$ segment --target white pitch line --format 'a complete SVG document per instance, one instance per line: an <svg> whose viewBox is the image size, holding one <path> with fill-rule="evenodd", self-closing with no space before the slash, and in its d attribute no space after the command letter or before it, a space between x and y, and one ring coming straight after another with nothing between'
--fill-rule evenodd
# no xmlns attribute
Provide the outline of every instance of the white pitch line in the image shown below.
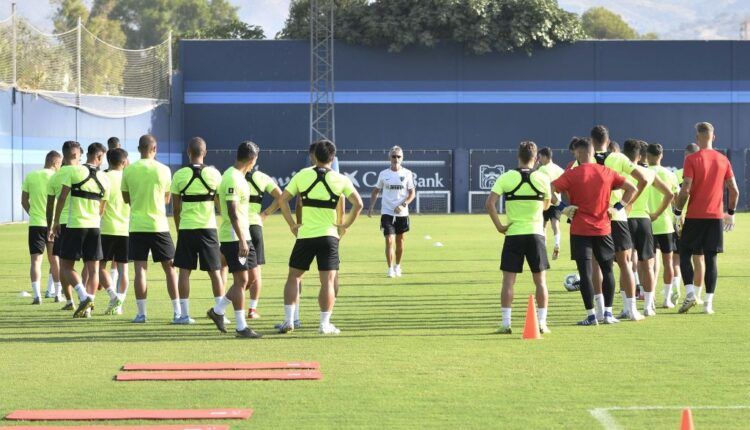
<svg viewBox="0 0 750 430"><path fill-rule="evenodd" d="M694 410L741 410L750 409L750 405L732 405L730 406L641 406L619 407L596 408L589 411L592 416L600 423L605 430L622 430L622 429L610 412L612 411L653 410L681 410L687 408Z"/></svg>

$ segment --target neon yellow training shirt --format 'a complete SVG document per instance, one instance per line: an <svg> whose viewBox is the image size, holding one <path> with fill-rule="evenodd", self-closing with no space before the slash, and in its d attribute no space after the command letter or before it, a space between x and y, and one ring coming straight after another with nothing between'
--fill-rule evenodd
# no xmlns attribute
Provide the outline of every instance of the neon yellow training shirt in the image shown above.
<svg viewBox="0 0 750 430"><path fill-rule="evenodd" d="M140 159L124 168L122 184L122 192L128 192L130 196L130 206L131 210L129 228L130 232L146 232L150 233L163 232L169 232L169 225L166 214L166 208L165 195L169 192L171 183L171 172L167 166L153 159Z"/></svg>
<svg viewBox="0 0 750 430"><path fill-rule="evenodd" d="M123 171L119 170L110 170L105 172L110 184L110 193L101 222L101 235L124 236L128 236L130 211L130 206L124 202L121 190Z"/></svg>
<svg viewBox="0 0 750 430"><path fill-rule="evenodd" d="M45 168L29 173L24 179L22 183L22 191L29 195L29 226L38 227L47 227L46 217L47 197L47 190L51 177L55 174L54 170Z"/></svg>
<svg viewBox="0 0 750 430"><path fill-rule="evenodd" d="M179 230L203 229L217 229L214 205L214 200L209 201L191 202L181 201L180 221ZM181 191L187 186L193 176L193 169L189 166L179 169L173 176L170 193L179 196ZM212 191L216 191L221 183L222 175L217 169L212 166L205 166L201 171L201 177ZM203 183L196 178L184 192L188 195L205 195L210 192Z"/></svg>
<svg viewBox="0 0 750 430"><path fill-rule="evenodd" d="M506 236L535 234L545 236L543 219L544 201L536 200L512 200L505 202L506 215L510 226L506 232ZM496 181L491 191L499 196L512 191L521 183L522 178L521 173L516 170L510 170L501 175ZM543 200L550 199L551 191L549 176L545 173L537 171L532 171L529 178L534 187L544 195ZM532 196L537 194L528 183L524 183L514 194L518 196Z"/></svg>
<svg viewBox="0 0 750 430"><path fill-rule="evenodd" d="M221 182L218 188L218 193L220 201L221 221L219 231L219 241L224 243L227 242L238 242L239 238L232 225L229 215L227 204L228 201L236 202L236 213L240 229L244 232L248 232L245 236L247 241L249 238L248 212L249 206L250 187L241 171L232 166L225 171L222 177Z"/></svg>
<svg viewBox="0 0 750 430"><path fill-rule="evenodd" d="M73 196L72 188L66 199L70 201L67 228L100 228L101 220L100 211L102 202L106 202L109 198L109 192L110 188L108 179L104 172L96 170L95 174L101 185L101 189L93 178L86 181L90 174L89 165L80 165L74 167L70 170L70 174L65 177L62 185L69 188L73 185L85 181L81 187L81 190L95 193L102 193L101 201L81 197Z"/></svg>
<svg viewBox="0 0 750 430"><path fill-rule="evenodd" d="M647 180L647 185L635 201L632 202L630 211L627 215L628 218L650 218L649 203L649 197L652 191L655 191L660 194L653 186L655 176L655 172L653 172L644 166L643 170ZM627 176L627 180L635 185L638 182L631 176Z"/></svg>
<svg viewBox="0 0 750 430"><path fill-rule="evenodd" d="M336 226L336 214L335 209L311 207L303 204L302 211L302 221L297 238L302 239L329 236L339 238ZM307 190L318 177L315 168L300 170L291 180L285 189L293 196L297 195ZM348 197L355 191L354 184L345 176L333 171L328 171L325 176L325 180L334 194ZM322 183L317 183L307 196L313 199L327 200L331 197Z"/></svg>
<svg viewBox="0 0 750 430"><path fill-rule="evenodd" d="M623 176L628 177L636 167L636 165L628 157L621 153L609 153L603 165L613 170L617 173ZM619 189L612 191L610 199L610 207L622 200L624 191ZM627 221L627 214L623 211L617 211L615 216L611 221Z"/></svg>
<svg viewBox="0 0 750 430"><path fill-rule="evenodd" d="M54 196L56 205L61 192L63 182L75 166L66 165L61 167L50 179L48 183L47 192L47 196ZM62 225L67 225L68 221L69 208L70 204L70 198L68 197L65 201L60 215L59 222ZM56 211L56 207L52 209Z"/></svg>
<svg viewBox="0 0 750 430"><path fill-rule="evenodd" d="M251 172L253 180L261 192L270 193L276 188L276 185L272 178L262 172L256 170L256 171ZM251 203L249 205L249 224L262 226L263 224L260 214L262 207L261 203ZM248 182L249 187L250 185L250 195L255 196L259 195L256 189Z"/></svg>
<svg viewBox="0 0 750 430"><path fill-rule="evenodd" d="M564 169L558 165L551 161L547 165L540 165L537 170L538 171L544 173L549 177L550 183L558 178L564 173ZM560 201L561 197L560 193L555 193L558 201Z"/></svg>
<svg viewBox="0 0 750 430"><path fill-rule="evenodd" d="M674 233L674 216L672 210L668 207L652 224L653 235ZM654 171L659 178L667 184L673 194L678 192L679 186L677 176L668 169L662 166L651 166L650 170ZM660 206L664 195L652 186L649 195L649 209L652 213Z"/></svg>

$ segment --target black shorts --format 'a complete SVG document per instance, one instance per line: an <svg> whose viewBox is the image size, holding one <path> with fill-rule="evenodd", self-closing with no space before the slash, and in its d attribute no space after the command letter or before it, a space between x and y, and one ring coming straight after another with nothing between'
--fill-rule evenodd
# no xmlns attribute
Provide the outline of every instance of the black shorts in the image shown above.
<svg viewBox="0 0 750 430"><path fill-rule="evenodd" d="M615 251L618 252L633 249L633 241L630 232L628 221L611 221L611 235L614 245Z"/></svg>
<svg viewBox="0 0 750 430"><path fill-rule="evenodd" d="M723 253L723 221L720 219L699 219L689 218L684 221L680 239L680 254L701 255L705 253Z"/></svg>
<svg viewBox="0 0 750 430"><path fill-rule="evenodd" d="M546 222L552 219L559 220L561 216L561 210L555 205L551 205L547 210L543 211L543 218L544 222Z"/></svg>
<svg viewBox="0 0 750 430"><path fill-rule="evenodd" d="M408 216L403 216L381 215L381 227L380 227L383 232L384 236L393 235L400 235L405 233L410 230L410 221Z"/></svg>
<svg viewBox="0 0 750 430"><path fill-rule="evenodd" d="M524 260L526 260L532 273L538 273L550 268L548 261L545 240L545 236L534 234L527 234L525 235L518 235L506 236L502 250L500 270L508 272L518 273L522 273Z"/></svg>
<svg viewBox="0 0 750 430"><path fill-rule="evenodd" d="M257 265L265 265L264 243L263 232L263 227L259 225L250 225L250 236L253 246L255 249L256 259Z"/></svg>
<svg viewBox="0 0 750 430"><path fill-rule="evenodd" d="M679 252L680 236L681 235L678 229L677 225L674 225L674 229L675 231L672 235L674 247L675 252Z"/></svg>
<svg viewBox="0 0 750 430"><path fill-rule="evenodd" d="M43 254L46 248L47 241L48 235L48 227L33 226L29 226L28 231L28 246L30 255L39 254Z"/></svg>
<svg viewBox="0 0 750 430"><path fill-rule="evenodd" d="M65 234L63 242L61 246L60 255L61 259L72 261L77 261L81 259L86 262L91 261L100 261L103 256L99 228L67 228Z"/></svg>
<svg viewBox="0 0 750 430"><path fill-rule="evenodd" d="M200 262L200 269L203 271L216 271L221 269L221 263L220 246L216 229L190 229L188 230L179 230L176 248L174 255L174 266L182 269L195 270Z"/></svg>
<svg viewBox="0 0 750 430"><path fill-rule="evenodd" d="M117 263L128 263L128 259L129 255L128 251L129 247L129 240L128 236L105 235L101 234L101 242L103 254L102 262L113 261Z"/></svg>
<svg viewBox="0 0 750 430"><path fill-rule="evenodd" d="M638 253L638 261L645 261L653 258L655 254L651 220L648 218L629 218L628 221L629 228L634 250Z"/></svg>
<svg viewBox="0 0 750 430"><path fill-rule="evenodd" d="M289 262L289 267L300 270L309 271L313 259L317 259L317 266L319 271L339 270L339 257L338 253L339 239L332 236L322 236L322 237L299 239L296 240Z"/></svg>
<svg viewBox="0 0 750 430"><path fill-rule="evenodd" d="M251 241L247 241L249 252L247 257L243 259L240 259L239 254L239 241L233 242L222 242L220 246L220 250L226 261L229 273L233 273L245 271L253 269L257 266L255 249L254 248Z"/></svg>
<svg viewBox="0 0 750 430"><path fill-rule="evenodd" d="M60 227L60 232L59 236L56 237L54 242L53 245L53 255L59 257L60 255L63 239L64 241L64 236L67 229L65 224L61 224Z"/></svg>
<svg viewBox="0 0 750 430"><path fill-rule="evenodd" d="M150 251L154 262L162 262L174 259L175 250L171 236L169 232L131 232L129 236L129 258L133 261L146 261Z"/></svg>
<svg viewBox="0 0 750 430"><path fill-rule="evenodd" d="M675 252L677 249L675 246L676 241L674 237L676 235L673 233L667 233L661 234L654 235L654 241L655 249L660 250L663 254Z"/></svg>
<svg viewBox="0 0 750 430"><path fill-rule="evenodd" d="M590 260L594 257L600 263L613 260L615 255L615 246L611 235L601 236L586 236L570 235L571 253L571 260Z"/></svg>

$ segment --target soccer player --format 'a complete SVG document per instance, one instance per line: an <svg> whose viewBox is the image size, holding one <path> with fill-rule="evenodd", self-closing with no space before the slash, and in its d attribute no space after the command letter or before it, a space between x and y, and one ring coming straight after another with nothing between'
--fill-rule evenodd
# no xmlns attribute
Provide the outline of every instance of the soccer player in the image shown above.
<svg viewBox="0 0 750 430"><path fill-rule="evenodd" d="M683 221L683 217L675 217L675 244L676 250L673 254L673 258L674 272L680 277L675 279L671 299L673 304L677 304L680 297L681 276L679 246L680 238ZM702 286L705 270L705 263L702 255L694 256L694 286L695 290L696 304L703 305L702 296ZM685 147L684 158L701 150L696 143L691 143ZM684 169L681 167L675 171L679 187L682 187L683 181L683 173Z"/></svg>
<svg viewBox="0 0 750 430"><path fill-rule="evenodd" d="M561 237L559 223L561 213L556 204L546 209L543 214L544 227L546 231L546 223L550 222L551 227L554 237L554 246L552 255L552 259L555 260L559 257L560 241ZM538 155L539 164L538 171L547 174L551 182L557 179L565 171L561 167L553 162L553 153L550 147L546 147L539 150ZM558 192L555 202L561 202L561 197Z"/></svg>
<svg viewBox="0 0 750 430"><path fill-rule="evenodd" d="M501 301L502 325L496 333L511 334L511 307L514 295L513 289L517 275L523 271L524 258L529 266L536 289L537 312L540 333L550 333L546 323L548 297L545 274L549 267L546 250L543 213L549 208L551 197L549 175L533 169L537 154L537 145L533 142L525 141L520 143L518 151L518 168L504 173L496 181L486 202L485 206L492 221L498 232L505 235L501 259L502 280ZM504 196L508 225L502 224L497 214L497 200Z"/></svg>
<svg viewBox="0 0 750 430"><path fill-rule="evenodd" d="M612 315L612 306L614 297L615 281L612 266L615 255L615 246L611 235L612 227L610 219L615 213L621 211L632 201L637 189L622 176L602 166L595 161L594 147L590 139L578 139L575 143L576 158L578 166L567 171L552 183L552 192L567 192L570 199L570 205L575 208L570 231L571 257L576 263L581 280L580 289L588 317L577 324L586 326L599 324L594 309L594 293L592 283L593 260L597 260L602 276L602 285L604 296L604 311L601 319L603 323L610 324L620 322ZM620 200L610 207L609 203L612 191L620 189L624 190ZM632 314L636 312L634 300L630 305Z"/></svg>
<svg viewBox="0 0 750 430"><path fill-rule="evenodd" d="M121 315L129 283L128 264L128 251L130 206L124 202L121 189L123 171L127 163L128 152L120 148L109 149L106 154L109 168L105 172L110 185L110 196L102 216L101 227L102 258L99 272L100 282L109 295L110 300L104 315ZM112 266L112 274L108 273L106 266L109 261Z"/></svg>
<svg viewBox="0 0 750 430"><path fill-rule="evenodd" d="M107 150L101 143L95 142L88 146L86 163L72 168L62 179L62 187L55 212L53 232L59 234L61 226L60 217L66 200L70 199L68 222L60 252L61 266L61 277L74 285L79 298L79 305L74 313L73 318L85 318L93 308L95 296L99 286L99 261L103 258L100 234L101 215L109 198L110 188L107 176L99 170ZM81 276L75 271L75 262L81 259L84 261L84 270L87 275L84 286Z"/></svg>
<svg viewBox="0 0 750 430"><path fill-rule="evenodd" d="M255 169L246 173L245 177L250 187L250 191L248 215L250 239L255 250L257 267L251 268L253 283L249 286L250 296L248 311L248 319L255 319L260 318L257 308L262 287L262 281L261 266L265 264L265 259L263 229L263 223L265 219L279 209L279 200L282 194L280 189L270 177L261 171ZM266 209L262 211L262 200L265 193L270 194L274 200Z"/></svg>
<svg viewBox="0 0 750 430"><path fill-rule="evenodd" d="M678 313L686 313L697 303L693 281L694 276L693 265L698 255L703 255L705 267L705 284L706 292L704 313L713 314L713 301L718 277L717 254L723 252L723 231L733 231L735 223L735 211L738 200L739 192L730 162L724 155L712 148L715 137L713 125L707 122L696 123L696 141L701 150L687 157L684 162L683 184L678 195L674 210L676 216L681 216L681 212L689 196L687 211L680 241L680 259L682 272L686 286L686 296ZM725 214L723 210L723 198L725 188L728 192L728 208Z"/></svg>
<svg viewBox="0 0 750 430"><path fill-rule="evenodd" d="M190 273L197 268L199 260L201 270L207 272L211 282L214 298L221 298L224 293L223 282L220 271L221 267L221 256L215 216L215 201L218 197L216 191L222 179L221 173L213 167L204 165L204 159L207 152L206 143L201 137L193 137L188 141L187 154L190 164L178 170L173 177L171 187L174 220L178 233L174 264L179 270L178 284L181 310L182 315L173 322L177 324L191 324L195 322L189 316Z"/></svg>
<svg viewBox="0 0 750 430"><path fill-rule="evenodd" d="M233 283L222 299L212 308L207 311L207 315L221 332L226 333L224 318L225 310L229 303L233 305L236 321L236 336L242 338L258 338L263 337L247 325L244 310L245 291L254 281L251 270L257 266L255 250L249 236L248 210L250 197L250 186L244 176L254 167L259 151L257 145L247 140L239 145L234 165L224 172L218 190L222 217L219 232L220 248L229 271L233 277Z"/></svg>
<svg viewBox="0 0 750 430"><path fill-rule="evenodd" d="M108 138L107 143L108 150L119 149L121 148L121 144L119 138L117 137L112 137Z"/></svg>
<svg viewBox="0 0 750 430"><path fill-rule="evenodd" d="M175 250L169 230L169 225L166 213L166 205L170 200L171 173L169 168L156 160L157 142L154 136L147 134L140 137L138 148L141 158L124 169L121 186L124 202L130 204L129 237L129 258L134 261L135 275L134 284L137 308L137 314L132 323L145 323L147 307L147 260L150 252L154 262L160 263L165 274L168 293L172 303L174 317L173 322L179 319L182 314L177 286L177 276L172 263Z"/></svg>
<svg viewBox="0 0 750 430"><path fill-rule="evenodd" d="M43 255L46 249L51 271L50 275L57 278L53 285L54 290L51 295L48 287L48 296L57 298L60 293L56 291L55 285L59 284L59 271L57 267L57 260L52 252L52 242L48 242L49 234L46 218L46 202L47 189L50 179L60 168L62 157L57 151L50 151L45 158L44 168L30 173L23 179L22 186L21 205L29 217L28 238L28 245L30 256L30 274L33 297L32 305L41 305L41 268Z"/></svg>
<svg viewBox="0 0 750 430"><path fill-rule="evenodd" d="M285 220L293 233L297 238L290 257L289 270L284 292L285 312L285 319L279 331L284 334L293 330L294 309L298 294L298 284L305 272L309 270L312 260L316 258L321 284L319 303L321 311L319 333L324 334L337 334L341 332L330 321L336 297L334 286L335 277L339 267L338 245L340 239L357 218L363 207L362 200L351 181L345 176L331 171L331 164L336 152L334 144L326 139L316 142L314 154L316 165L314 169L304 169L293 176L282 195L281 208ZM336 224L336 209L342 193L353 206L343 224ZM295 222L288 204L289 200L299 194L303 200L301 225Z"/></svg>
<svg viewBox="0 0 750 430"><path fill-rule="evenodd" d="M671 205L674 195L667 184L649 170L647 180L649 184L645 190L632 202L630 211L628 215L628 225L637 258L636 268L644 287L644 316L655 316L654 290L655 291L654 265L655 249L652 228L652 221L660 216ZM634 163L644 169L648 169L646 162L647 143L641 140L629 139L624 142L624 154ZM650 194L653 189L661 194L662 198L658 205L652 211L649 207ZM628 176L628 180L635 182L632 176Z"/></svg>
<svg viewBox="0 0 750 430"><path fill-rule="evenodd" d="M674 237L675 233L673 212L667 209L659 215L654 217L656 209L660 207L663 196L653 188L648 192L648 205L652 221L652 229L655 247L661 254L661 259L663 267L664 298L662 304L662 308L671 308L675 306L671 299L675 278L680 275L674 274L673 255L676 250ZM657 143L652 143L647 146L647 159L650 170L669 187L669 191L675 196L679 188L676 175L661 165L663 154L663 146ZM658 276L658 265L659 261L657 258L653 276Z"/></svg>
<svg viewBox="0 0 750 430"><path fill-rule="evenodd" d="M368 217L371 217L378 195L382 192L381 214L380 227L385 237L385 250L386 262L388 266L387 277L391 278L402 276L401 262L404 250L405 234L409 231L410 227L408 212L408 206L415 197L416 191L412 172L402 166L403 160L403 149L398 146L393 146L389 153L390 167L380 172L375 186L372 190L368 212ZM394 242L395 244L395 257L394 254Z"/></svg>

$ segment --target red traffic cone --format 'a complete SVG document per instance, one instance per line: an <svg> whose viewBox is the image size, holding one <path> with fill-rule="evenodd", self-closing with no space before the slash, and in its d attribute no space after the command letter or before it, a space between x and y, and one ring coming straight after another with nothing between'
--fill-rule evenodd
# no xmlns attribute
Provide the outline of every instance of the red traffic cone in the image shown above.
<svg viewBox="0 0 750 430"><path fill-rule="evenodd" d="M691 410L688 408L686 408L682 410L682 415L681 430L694 430L694 428Z"/></svg>
<svg viewBox="0 0 750 430"><path fill-rule="evenodd" d="M526 315L525 324L523 332L523 339L542 339L539 329L539 325L534 301L534 296L530 294L528 301L527 311Z"/></svg>

